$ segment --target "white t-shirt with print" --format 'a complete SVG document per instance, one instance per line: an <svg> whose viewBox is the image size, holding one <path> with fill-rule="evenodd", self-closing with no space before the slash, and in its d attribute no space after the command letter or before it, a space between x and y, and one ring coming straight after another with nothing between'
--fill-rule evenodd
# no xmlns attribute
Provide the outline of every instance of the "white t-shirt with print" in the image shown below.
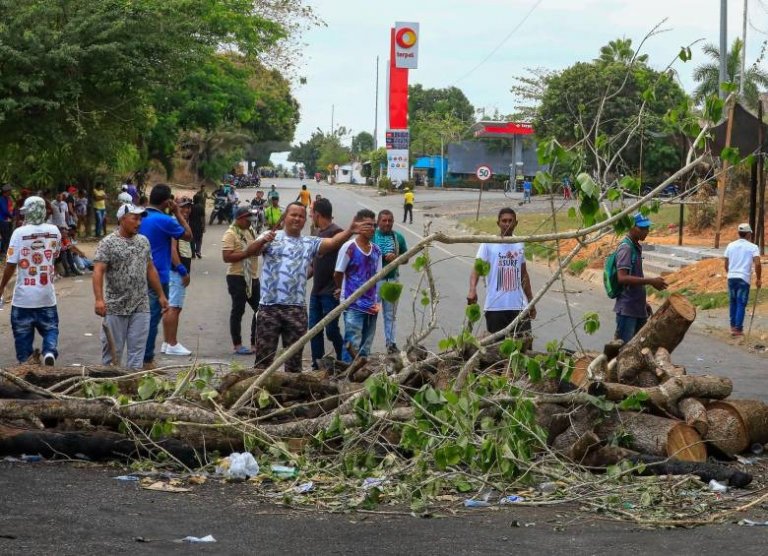
<svg viewBox="0 0 768 556"><path fill-rule="evenodd" d="M481 244L476 257L490 264L490 271L486 278L486 296L484 306L485 311L522 310L526 306L528 301L522 288L522 266L525 262L524 251L524 244L520 243L512 244Z"/></svg>
<svg viewBox="0 0 768 556"><path fill-rule="evenodd" d="M750 284L754 257L760 257L759 247L753 243L743 238L741 238L730 243L725 250L725 258L728 259L728 271L727 278L739 278Z"/></svg>
<svg viewBox="0 0 768 556"><path fill-rule="evenodd" d="M55 261L59 254L61 243L61 234L56 226L48 224L26 225L17 228L12 235L8 251L8 262L16 264L17 274L12 305L21 308L38 308L56 306L56 298L53 279L55 271Z"/></svg>

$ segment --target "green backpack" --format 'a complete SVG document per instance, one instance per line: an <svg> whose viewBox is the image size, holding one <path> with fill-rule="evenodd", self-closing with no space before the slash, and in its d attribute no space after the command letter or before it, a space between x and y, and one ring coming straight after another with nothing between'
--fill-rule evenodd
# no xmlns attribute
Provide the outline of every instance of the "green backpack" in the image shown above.
<svg viewBox="0 0 768 556"><path fill-rule="evenodd" d="M606 257L603 276L604 286L607 296L612 299L617 298L621 293L623 289L618 280L618 270L616 266L616 258L618 247L617 249ZM621 243L628 243L632 251L631 258L631 264L633 270L637 262L637 257L638 253L631 239L625 236Z"/></svg>

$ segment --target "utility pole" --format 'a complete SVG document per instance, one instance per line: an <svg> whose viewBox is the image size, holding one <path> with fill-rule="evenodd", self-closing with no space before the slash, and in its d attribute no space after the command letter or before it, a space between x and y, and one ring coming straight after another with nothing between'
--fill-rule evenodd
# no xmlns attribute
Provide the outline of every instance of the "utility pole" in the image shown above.
<svg viewBox="0 0 768 556"><path fill-rule="evenodd" d="M334 133L334 120L335 110L335 106L336 105L332 104L331 119L331 135L335 134Z"/></svg>
<svg viewBox="0 0 768 556"><path fill-rule="evenodd" d="M747 29L748 15L748 0L744 0L743 18L742 39L741 63L741 67L739 83L739 95L743 100L744 94L745 72L746 48Z"/></svg>
<svg viewBox="0 0 768 556"><path fill-rule="evenodd" d="M378 109L379 87L379 55L376 58L376 74L375 105L374 138L374 150L377 150L378 146Z"/></svg>
<svg viewBox="0 0 768 556"><path fill-rule="evenodd" d="M719 83L719 93L722 98L725 99L727 95L722 89L722 84L726 82L728 78L727 73L727 0L721 0L720 19L720 60Z"/></svg>

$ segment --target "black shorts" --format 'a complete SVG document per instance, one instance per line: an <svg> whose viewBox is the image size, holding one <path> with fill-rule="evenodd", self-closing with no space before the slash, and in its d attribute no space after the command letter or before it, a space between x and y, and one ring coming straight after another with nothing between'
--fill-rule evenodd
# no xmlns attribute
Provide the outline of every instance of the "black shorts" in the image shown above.
<svg viewBox="0 0 768 556"><path fill-rule="evenodd" d="M500 331L505 328L522 312L518 310L503 310L501 311L485 311L486 326L489 333L494 333ZM530 317L526 316L518 324L513 330L511 335L516 338L530 337L532 330Z"/></svg>

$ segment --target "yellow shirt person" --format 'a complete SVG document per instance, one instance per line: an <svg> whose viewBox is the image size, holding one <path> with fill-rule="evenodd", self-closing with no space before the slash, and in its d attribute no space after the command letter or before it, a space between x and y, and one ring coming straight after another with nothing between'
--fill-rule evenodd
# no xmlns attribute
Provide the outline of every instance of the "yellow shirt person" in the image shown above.
<svg viewBox="0 0 768 556"><path fill-rule="evenodd" d="M414 193L409 189L411 188L406 188L404 194L404 208L403 223L405 223L409 216L411 218L409 223L413 224L413 206L415 197Z"/></svg>

